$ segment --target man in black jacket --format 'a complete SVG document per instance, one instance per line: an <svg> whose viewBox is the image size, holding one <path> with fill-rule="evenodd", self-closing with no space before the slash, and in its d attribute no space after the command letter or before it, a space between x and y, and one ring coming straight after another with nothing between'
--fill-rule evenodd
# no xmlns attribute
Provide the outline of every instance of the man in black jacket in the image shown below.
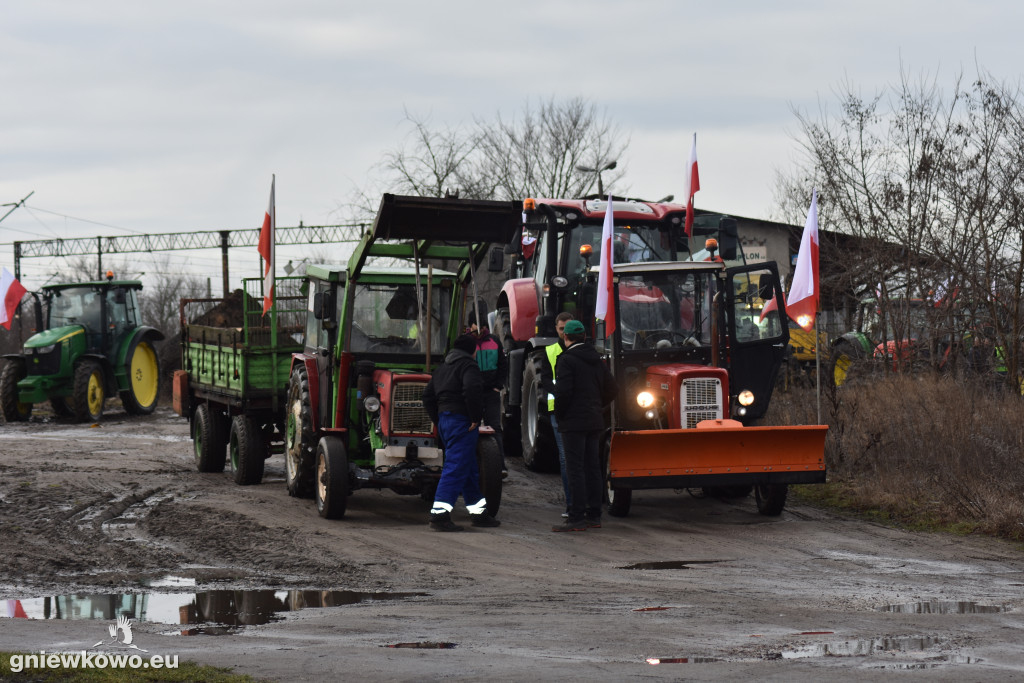
<svg viewBox="0 0 1024 683"><path fill-rule="evenodd" d="M479 472L476 455L479 427L483 411L483 384L479 368L474 358L477 341L472 334L464 334L456 339L444 362L434 373L423 392L423 402L428 414L437 426L444 448L444 463L431 512L430 528L436 531L462 531L463 527L453 524L450 514L458 497L462 495L474 527L497 527L500 523L486 512L486 501L480 491Z"/></svg>
<svg viewBox="0 0 1024 683"><path fill-rule="evenodd" d="M589 528L600 528L603 490L603 477L600 460L600 440L605 430L604 409L615 398L616 384L613 376L593 346L584 344L585 330L581 321L573 320L565 324L566 349L557 358L555 372L555 413L565 449L566 473L570 491L569 514L564 524L553 527L553 531L584 531Z"/></svg>

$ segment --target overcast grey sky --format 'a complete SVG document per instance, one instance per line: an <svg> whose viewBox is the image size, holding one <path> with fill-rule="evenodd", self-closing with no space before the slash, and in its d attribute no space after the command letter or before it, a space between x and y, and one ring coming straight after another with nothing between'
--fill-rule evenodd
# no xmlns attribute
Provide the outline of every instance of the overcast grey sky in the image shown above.
<svg viewBox="0 0 1024 683"><path fill-rule="evenodd" d="M0 224L0 265L13 269L12 240L257 227L267 203L271 174L276 174L278 225L340 223L346 216L337 211L357 187L366 187L373 165L408 133L403 111L449 126L518 113L526 101L582 96L602 109L630 139L621 191L649 198L681 193L691 136L696 131L702 190L696 196L697 207L756 217L771 217L775 170L788 168L797 153L794 107L815 112L843 79L870 93L898 80L899 70L936 74L945 87L962 71L971 76L977 63L998 79L1017 81L1024 61L1024 4L1012 1L706 2L661 0L605 1L438 2L317 0L58 1L6 2L0 18L0 205L36 193ZM165 268L217 269L217 254L175 251ZM30 258L22 266L26 287L38 287L61 265ZM232 249L232 275L258 274L257 256ZM131 257L138 270L155 270L152 256Z"/></svg>

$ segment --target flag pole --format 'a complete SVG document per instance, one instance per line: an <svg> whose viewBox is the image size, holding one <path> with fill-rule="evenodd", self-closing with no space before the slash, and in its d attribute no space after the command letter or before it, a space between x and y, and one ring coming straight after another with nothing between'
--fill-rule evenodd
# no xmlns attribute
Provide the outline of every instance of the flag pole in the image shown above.
<svg viewBox="0 0 1024 683"><path fill-rule="evenodd" d="M819 426L822 422L821 393L821 350L819 326L820 311L816 311L815 320L815 329L814 333L815 337L814 344L815 342L816 376L816 381L817 417Z"/></svg>

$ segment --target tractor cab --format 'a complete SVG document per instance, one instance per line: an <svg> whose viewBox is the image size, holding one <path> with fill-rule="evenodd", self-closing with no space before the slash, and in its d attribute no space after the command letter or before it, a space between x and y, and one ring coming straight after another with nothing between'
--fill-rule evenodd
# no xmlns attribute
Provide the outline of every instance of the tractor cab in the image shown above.
<svg viewBox="0 0 1024 683"><path fill-rule="evenodd" d="M143 287L140 281L114 281L110 280L69 285L54 285L43 288L44 306L46 316L43 345L50 344L49 337L83 334L85 351L107 354L112 353L123 336L140 324L136 293ZM26 342L26 348L40 345L33 337Z"/></svg>

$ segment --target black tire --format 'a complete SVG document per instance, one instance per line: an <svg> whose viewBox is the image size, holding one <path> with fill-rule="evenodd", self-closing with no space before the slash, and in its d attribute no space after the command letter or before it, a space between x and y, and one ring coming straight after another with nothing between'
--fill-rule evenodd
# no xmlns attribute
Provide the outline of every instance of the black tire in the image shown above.
<svg viewBox="0 0 1024 683"><path fill-rule="evenodd" d="M842 386L850 377L851 371L856 365L864 361L863 354L860 348L848 341L843 340L838 342L832 349L828 365L827 381L834 387Z"/></svg>
<svg viewBox="0 0 1024 683"><path fill-rule="evenodd" d="M547 396L540 382L540 363L547 359L527 358L524 369L522 388L521 425L521 442L523 462L528 469L538 472L559 472L559 465L557 448L547 409Z"/></svg>
<svg viewBox="0 0 1024 683"><path fill-rule="evenodd" d="M607 499L609 516L618 517L627 517L630 511L633 489L625 488L613 487L610 474L610 436L606 436L603 443L602 460L606 474L605 479L605 494Z"/></svg>
<svg viewBox="0 0 1024 683"><path fill-rule="evenodd" d="M129 388L118 393L126 413L132 415L148 415L154 412L158 402L160 378L159 356L150 342L145 339L136 343L129 351L126 361L126 370L129 382Z"/></svg>
<svg viewBox="0 0 1024 683"><path fill-rule="evenodd" d="M318 512L324 519L341 519L345 514L349 492L349 469L345 446L341 439L327 436L320 439L316 452L316 476L315 499Z"/></svg>
<svg viewBox="0 0 1024 683"><path fill-rule="evenodd" d="M207 404L202 404L195 410L192 433L194 454L197 470L204 473L223 472L225 466L227 442L224 432L222 422L218 417L212 414Z"/></svg>
<svg viewBox="0 0 1024 683"><path fill-rule="evenodd" d="M501 424L504 452L506 457L522 457L521 423L520 408L508 406L509 392L507 388L502 394L501 415ZM494 333L499 340L506 355L517 347L511 333L510 313L508 308L497 308L495 318L495 328ZM519 378L509 377L509 385L513 381L519 382Z"/></svg>
<svg viewBox="0 0 1024 683"><path fill-rule="evenodd" d="M305 367L299 365L294 371L289 382L285 434L285 462L286 484L289 495L301 498L309 498L313 496L314 483L315 455L317 444L312 415L308 375Z"/></svg>
<svg viewBox="0 0 1024 683"><path fill-rule="evenodd" d="M495 436L486 435L479 438L477 446L477 457L479 473L480 489L486 501L486 514L492 517L496 516L501 503L503 481L502 476L502 460L498 444Z"/></svg>
<svg viewBox="0 0 1024 683"><path fill-rule="evenodd" d="M17 361L9 361L4 364L3 370L0 374L0 405L5 422L27 421L32 413L33 403L23 403L18 400L18 394L17 383L26 376L27 372L23 364Z"/></svg>
<svg viewBox="0 0 1024 683"><path fill-rule="evenodd" d="M245 415L237 415L232 419L230 432L228 449L233 477L236 484L243 485L252 485L259 484L263 478L265 460L268 452L268 445L259 424L250 417Z"/></svg>
<svg viewBox="0 0 1024 683"><path fill-rule="evenodd" d="M50 404L55 414L59 417L70 417L74 415L74 412L68 403L66 398L62 397L52 397L50 400Z"/></svg>
<svg viewBox="0 0 1024 683"><path fill-rule="evenodd" d="M91 421L96 423L102 416L104 402L106 398L104 376L102 368L97 362L90 360L82 360L75 369L72 399L72 406L76 419L82 422Z"/></svg>
<svg viewBox="0 0 1024 683"><path fill-rule="evenodd" d="M759 484L754 489L758 511L761 515L768 516L779 516L784 509L788 493L788 484Z"/></svg>

